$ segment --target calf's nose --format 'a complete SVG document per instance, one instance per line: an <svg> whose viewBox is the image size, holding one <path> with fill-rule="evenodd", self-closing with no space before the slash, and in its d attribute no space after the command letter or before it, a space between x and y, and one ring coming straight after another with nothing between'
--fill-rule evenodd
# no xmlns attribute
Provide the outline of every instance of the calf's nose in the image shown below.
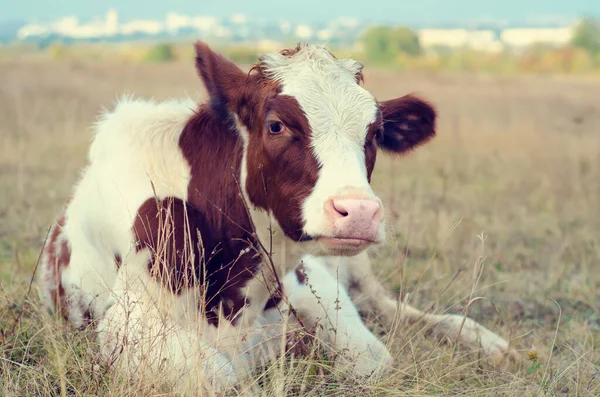
<svg viewBox="0 0 600 397"><path fill-rule="evenodd" d="M372 240L374 240L377 234L379 226L382 220L382 208L380 202L372 199L342 198L337 198L329 201L328 205L326 205L326 211L332 220L334 232L338 237Z"/></svg>

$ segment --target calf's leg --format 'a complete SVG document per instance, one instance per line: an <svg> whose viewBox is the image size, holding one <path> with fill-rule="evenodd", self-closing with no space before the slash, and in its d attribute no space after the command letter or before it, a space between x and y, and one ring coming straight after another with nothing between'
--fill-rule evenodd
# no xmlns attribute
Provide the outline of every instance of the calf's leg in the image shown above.
<svg viewBox="0 0 600 397"><path fill-rule="evenodd" d="M384 373L394 362L386 346L366 327L343 285L329 272L324 258L305 255L296 269L287 273L282 280L283 288L288 300L296 314L290 314L288 302L282 301L278 306L265 311L260 321L263 328L265 337L256 339L262 346L275 353L280 350L281 338L286 332L283 325L287 323L287 330L299 327L298 319L306 329L313 330L316 338L327 350L335 354L338 365L349 368L350 372L359 376L365 376ZM267 339L271 341L268 346L264 343Z"/></svg>
<svg viewBox="0 0 600 397"><path fill-rule="evenodd" d="M458 341L474 349L481 349L494 363L502 363L507 356L513 359L517 360L517 354L505 339L470 318L460 315L448 314L440 315L425 313L405 303L400 306L398 301L392 297L390 293L375 276L371 266L371 260L366 252L354 257L348 258L342 258L338 261L332 261L328 266L344 266L343 272L346 276L355 302L359 309L366 312L374 311L386 327L391 328L395 324L396 320L413 322L418 321L426 322L432 327L434 334L443 336L453 341Z"/></svg>

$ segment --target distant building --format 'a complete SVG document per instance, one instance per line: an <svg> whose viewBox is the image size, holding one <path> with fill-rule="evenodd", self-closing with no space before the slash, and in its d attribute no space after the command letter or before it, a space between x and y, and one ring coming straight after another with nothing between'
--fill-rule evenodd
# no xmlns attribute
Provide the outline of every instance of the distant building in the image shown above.
<svg viewBox="0 0 600 397"><path fill-rule="evenodd" d="M235 14L231 16L230 20L235 24L242 25L240 24L245 24L247 20L246 16L243 14Z"/></svg>
<svg viewBox="0 0 600 397"><path fill-rule="evenodd" d="M421 46L426 49L432 49L442 47L447 47L453 49L466 48L480 51L497 52L502 50L502 43L499 41L495 32L491 30L444 29L422 29L418 31L418 35Z"/></svg>
<svg viewBox="0 0 600 397"><path fill-rule="evenodd" d="M43 25L35 24L28 24L21 27L17 32L17 39L22 40L30 37L43 36L49 34L49 29Z"/></svg>
<svg viewBox="0 0 600 397"><path fill-rule="evenodd" d="M307 40L312 38L314 34L313 30L310 26L302 24L301 24L296 27L295 31L295 35L299 38L303 40Z"/></svg>
<svg viewBox="0 0 600 397"><path fill-rule="evenodd" d="M118 34L119 30L119 25L118 14L116 10L113 9L109 10L109 11L107 15L106 22L106 35L110 36Z"/></svg>
<svg viewBox="0 0 600 397"><path fill-rule="evenodd" d="M34 24L29 24L22 27L17 33L18 39L23 39L34 36L44 36L52 34L57 34L61 36L79 39L113 36L119 33L124 26L119 24L118 15L117 11L112 9L108 11L105 20L99 19L93 20L85 24L80 23L79 18L72 16L64 17L48 25Z"/></svg>
<svg viewBox="0 0 600 397"><path fill-rule="evenodd" d="M120 26L120 33L124 35L129 35L141 33L150 34L157 34L163 32L165 28L164 24L160 22L152 20L136 20L124 23Z"/></svg>
<svg viewBox="0 0 600 397"><path fill-rule="evenodd" d="M326 41L332 38L333 34L333 33L332 29L322 29L317 32L317 38L322 41Z"/></svg>
<svg viewBox="0 0 600 397"><path fill-rule="evenodd" d="M561 46L568 44L574 33L574 27L563 27L561 28L513 28L504 30L501 34L501 41L507 46L514 48L521 48L530 46L534 44L543 44Z"/></svg>
<svg viewBox="0 0 600 397"><path fill-rule="evenodd" d="M166 14L165 23L165 28L169 33L174 34L180 31L185 30L193 29L204 35L216 30L220 26L217 18L206 16L193 17L171 12Z"/></svg>

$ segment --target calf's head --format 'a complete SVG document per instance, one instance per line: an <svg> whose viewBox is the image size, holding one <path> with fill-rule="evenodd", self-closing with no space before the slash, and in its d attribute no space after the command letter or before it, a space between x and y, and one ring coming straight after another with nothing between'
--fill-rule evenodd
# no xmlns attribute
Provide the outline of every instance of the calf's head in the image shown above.
<svg viewBox="0 0 600 397"><path fill-rule="evenodd" d="M371 189L370 182L378 150L400 154L430 140L435 134L436 112L430 104L412 95L379 102L362 85L362 64L350 59L337 59L324 48L306 45L262 56L250 72L246 73L201 42L196 42L196 68L207 89L213 108L233 123L244 144L240 181L249 204L263 215L270 216L288 238L305 245L307 250L319 255L355 255L371 245L382 242L385 237L382 202Z"/></svg>

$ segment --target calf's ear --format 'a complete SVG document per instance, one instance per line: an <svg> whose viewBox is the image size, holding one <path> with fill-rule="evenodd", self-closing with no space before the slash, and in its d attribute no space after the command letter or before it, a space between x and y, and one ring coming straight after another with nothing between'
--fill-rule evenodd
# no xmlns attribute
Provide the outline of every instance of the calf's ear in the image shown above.
<svg viewBox="0 0 600 397"><path fill-rule="evenodd" d="M379 134L377 138L377 144L384 151L396 154L401 154L427 142L435 136L436 132L436 112L433 106L427 102L414 95L410 94L402 97L385 101L379 102L379 106L382 113L383 125L383 133Z"/></svg>
<svg viewBox="0 0 600 397"><path fill-rule="evenodd" d="M201 41L196 41L194 45L195 51L195 63L197 72L203 82L210 97L211 104L215 107L224 110L235 106L235 99L246 78L246 74L232 62L221 55L215 52L205 43Z"/></svg>

